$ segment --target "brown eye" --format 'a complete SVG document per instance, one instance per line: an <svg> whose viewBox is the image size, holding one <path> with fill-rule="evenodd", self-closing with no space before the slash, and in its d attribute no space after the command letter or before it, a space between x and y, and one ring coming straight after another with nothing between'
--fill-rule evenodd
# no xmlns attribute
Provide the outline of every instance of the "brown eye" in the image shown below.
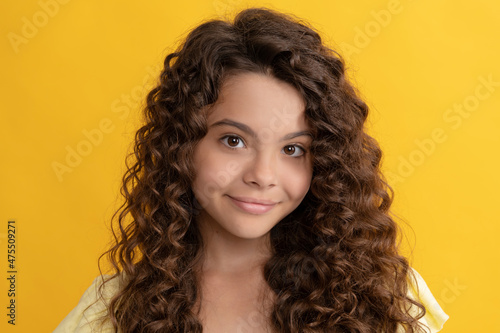
<svg viewBox="0 0 500 333"><path fill-rule="evenodd" d="M229 137L227 143L228 141L228 144L232 147L233 147L237 146L239 142L239 138L235 137Z"/></svg>
<svg viewBox="0 0 500 333"><path fill-rule="evenodd" d="M300 146L296 145L288 145L283 148L285 154L292 157L296 158L300 158L305 156L306 150ZM298 152L298 156L297 154Z"/></svg>
<svg viewBox="0 0 500 333"><path fill-rule="evenodd" d="M236 149L245 147L237 146L243 144L243 140L240 137L232 135L225 135L227 136L223 136L220 140L225 146L231 149Z"/></svg>
<svg viewBox="0 0 500 333"><path fill-rule="evenodd" d="M293 155L295 151L295 146L286 146L285 149L285 153L291 155Z"/></svg>

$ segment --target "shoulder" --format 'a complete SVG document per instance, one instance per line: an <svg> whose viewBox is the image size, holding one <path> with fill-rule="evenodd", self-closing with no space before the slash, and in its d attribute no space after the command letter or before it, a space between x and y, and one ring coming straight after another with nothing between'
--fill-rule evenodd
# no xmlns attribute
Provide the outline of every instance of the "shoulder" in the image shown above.
<svg viewBox="0 0 500 333"><path fill-rule="evenodd" d="M408 296L413 299L418 301L424 305L426 309L426 314L418 320L430 329L426 332L433 333L440 331L445 323L449 318L449 317L440 306L422 277L414 268L410 267L411 271L409 275L408 288ZM417 314L418 310L414 305L410 311L415 315Z"/></svg>
<svg viewBox="0 0 500 333"><path fill-rule="evenodd" d="M54 331L54 333L84 333L99 332L101 333L114 332L113 327L109 321L105 320L107 312L107 306L109 301L118 290L123 283L123 275L118 275L114 277L106 275L96 277L81 297L78 303L66 317L61 322ZM100 289L102 284L102 297L100 297Z"/></svg>

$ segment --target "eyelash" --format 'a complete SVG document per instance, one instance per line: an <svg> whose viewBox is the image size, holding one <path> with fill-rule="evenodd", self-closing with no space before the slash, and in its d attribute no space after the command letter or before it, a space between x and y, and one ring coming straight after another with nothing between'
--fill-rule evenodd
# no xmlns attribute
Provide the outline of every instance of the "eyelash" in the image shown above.
<svg viewBox="0 0 500 333"><path fill-rule="evenodd" d="M236 135L225 135L218 140L222 142L223 142L224 146L232 150L238 149L240 148L232 147L224 143L224 140L228 138L236 138L242 142L244 143L244 140L240 137ZM291 145L284 146L286 147L290 146L297 147L303 152L302 155L296 156L287 155L295 158L302 158L306 156L307 150L303 147L300 145L293 144Z"/></svg>

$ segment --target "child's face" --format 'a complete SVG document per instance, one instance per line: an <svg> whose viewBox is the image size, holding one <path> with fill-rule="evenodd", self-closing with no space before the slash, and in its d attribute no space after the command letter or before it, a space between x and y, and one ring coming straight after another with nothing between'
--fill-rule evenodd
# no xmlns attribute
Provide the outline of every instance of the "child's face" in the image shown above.
<svg viewBox="0 0 500 333"><path fill-rule="evenodd" d="M199 218L201 223L209 224L218 232L228 236L246 239L252 239L264 236L281 220L295 209L302 201L309 189L312 176L312 166L311 157L308 151L313 137L304 133L310 129L306 122L304 112L305 106L303 98L293 86L271 77L253 73L244 73L228 78L222 87L218 100L208 117L208 133L198 144L194 153L194 160L197 176L193 184L193 191L202 208ZM268 205L247 203L256 200L268 200Z"/></svg>

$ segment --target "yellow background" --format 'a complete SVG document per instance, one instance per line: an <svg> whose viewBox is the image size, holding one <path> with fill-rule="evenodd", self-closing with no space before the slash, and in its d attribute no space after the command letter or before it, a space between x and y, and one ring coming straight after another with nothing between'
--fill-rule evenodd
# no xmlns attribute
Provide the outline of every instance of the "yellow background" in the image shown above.
<svg viewBox="0 0 500 333"><path fill-rule="evenodd" d="M97 274L97 258L111 238L108 225L119 198L120 179L124 169L124 157L135 129L143 96L164 58L192 28L205 19L228 15L248 6L266 6L298 15L319 29L329 44L346 52L350 73L371 108L370 131L380 142L385 153L384 170L389 174L396 193L394 211L407 222L407 249L413 246L411 262L424 278L450 319L441 332L500 332L498 316L500 293L496 285L500 281L499 252L500 124L500 65L500 3L491 0L309 1L288 0L264 1L228 0L202 1L125 1L67 0L57 8L44 6L51 0L3 2L0 6L1 89L0 240L0 303L1 313L0 332L51 332L71 310ZM15 219L17 228L17 326L7 325L6 235L8 219ZM54 162L66 165L67 149L78 149L88 154L58 178L53 168ZM96 133L100 130L90 147L85 133ZM461 115L454 110L462 105L469 110ZM497 84L484 85L483 80L489 80Z"/></svg>

